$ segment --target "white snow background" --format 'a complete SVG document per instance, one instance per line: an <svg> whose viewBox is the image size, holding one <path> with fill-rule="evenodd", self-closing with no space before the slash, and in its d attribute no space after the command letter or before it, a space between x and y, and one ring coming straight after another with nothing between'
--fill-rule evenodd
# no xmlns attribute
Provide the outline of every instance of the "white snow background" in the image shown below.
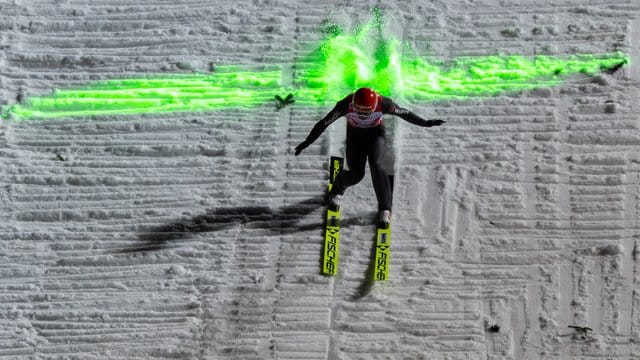
<svg viewBox="0 0 640 360"><path fill-rule="evenodd" d="M298 158L290 151L331 107L304 110L294 105L277 112L273 103L257 109L3 123L0 132L0 359L635 359L640 352L640 304L638 260L640 163L639 82L640 3L636 0L297 1L170 1L0 0L0 104L10 105L32 96L114 77L209 70L210 65L290 64L322 39L322 22L336 19L348 25L366 22L376 4L394 20L393 34L436 59L503 53L519 55L626 52L632 63L614 74L574 80L561 86L482 99L413 104L397 96L396 101L424 117L446 119L444 127L424 129L390 117L389 165L396 171L390 281L373 285L367 280L374 235L373 218L376 204L369 176L345 195L339 274L334 279L320 275L323 208L320 202L326 186L328 158L343 151L344 119L338 122Z"/></svg>

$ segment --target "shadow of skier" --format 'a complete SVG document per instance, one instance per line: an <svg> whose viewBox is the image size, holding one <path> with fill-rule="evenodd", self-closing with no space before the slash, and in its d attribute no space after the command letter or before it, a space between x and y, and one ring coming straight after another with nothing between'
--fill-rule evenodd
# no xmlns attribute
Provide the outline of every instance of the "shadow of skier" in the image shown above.
<svg viewBox="0 0 640 360"><path fill-rule="evenodd" d="M187 239L198 233L212 233L240 226L249 229L267 230L270 235L289 234L303 231L324 230L324 221L320 219L318 221L302 222L308 215L325 206L324 197L314 197L297 203L280 208L273 208L266 206L223 207L212 209L203 214L186 220L153 227L139 234L140 245L118 251L118 253L134 253L160 250L175 246L180 239ZM357 218L343 222L342 227L361 223ZM319 239L323 238L319 234Z"/></svg>
<svg viewBox="0 0 640 360"><path fill-rule="evenodd" d="M192 218L152 227L138 234L139 244L116 252L120 254L132 254L158 251L179 246L179 241L190 238L199 233L213 233L242 226L246 229L268 230L269 235L280 235L306 231L318 231L318 243L324 243L324 232L326 221L318 216L318 221L302 221L319 208L325 208L324 197L314 197L297 203L280 208L273 208L266 206L222 207L209 210L205 213ZM358 300L369 294L374 284L373 280L375 253L375 237L374 235L370 257L370 264L363 282L352 296L352 300ZM353 226L371 226L370 220L371 216L346 219L341 222L341 228L347 228ZM322 267L323 249L321 249L320 259L320 270Z"/></svg>
<svg viewBox="0 0 640 360"><path fill-rule="evenodd" d="M169 247L172 242L189 238L198 233L207 233L221 231L239 226L243 226L253 229L263 229L273 233L287 234L299 231L320 229L324 226L321 222L305 224L299 223L302 219L324 205L323 197L315 197L279 209L275 209L265 206L222 207L209 210L205 213L192 218L163 225L153 227L139 234L138 238L142 243L138 246L120 251L122 253L130 253L159 250Z"/></svg>
<svg viewBox="0 0 640 360"><path fill-rule="evenodd" d="M374 235L371 245L369 263L367 270L365 271L364 280L357 289L355 294L351 298L352 301L357 301L362 299L371 293L375 284L375 280L374 279L376 267L375 261L376 257L376 236Z"/></svg>

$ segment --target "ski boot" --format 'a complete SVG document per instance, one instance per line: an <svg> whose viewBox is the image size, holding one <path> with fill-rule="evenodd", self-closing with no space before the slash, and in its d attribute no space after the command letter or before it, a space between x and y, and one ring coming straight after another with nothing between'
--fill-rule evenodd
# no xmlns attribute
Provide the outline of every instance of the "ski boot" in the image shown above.
<svg viewBox="0 0 640 360"><path fill-rule="evenodd" d="M341 194L333 194L329 193L327 196L327 207L332 210L337 212L340 208L340 207L342 196Z"/></svg>
<svg viewBox="0 0 640 360"><path fill-rule="evenodd" d="M390 226L391 218L391 211L389 210L382 210L379 212L378 225L379 227L385 229L389 227Z"/></svg>

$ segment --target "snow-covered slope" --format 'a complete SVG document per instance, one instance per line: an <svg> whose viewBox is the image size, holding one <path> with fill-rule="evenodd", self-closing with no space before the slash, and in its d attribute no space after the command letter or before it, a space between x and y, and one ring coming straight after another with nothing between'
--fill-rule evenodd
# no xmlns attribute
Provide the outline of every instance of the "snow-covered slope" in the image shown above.
<svg viewBox="0 0 640 360"><path fill-rule="evenodd" d="M640 30L637 1L471 1L385 1L380 7L395 20L392 30L419 50L441 60L463 55L604 53L620 50L631 55L631 65L612 75L576 79L562 86L485 99L418 104L397 101L425 117L446 119L445 126L425 130L391 118L390 162L395 169L394 222L390 282L373 285L369 280L375 198L368 178L346 193L339 276L320 276L323 206L328 157L341 153L344 121L337 122L319 141L296 158L291 150L329 108L312 109L292 106L277 112L272 103L257 109L2 123L0 136L0 358L79 359L181 358L188 359L631 359L637 355L640 329L637 258L640 156L638 61ZM283 65L293 79L296 71L290 65L323 37L319 27L327 20L356 24L367 20L376 1L327 2L293 1L137 1L78 1L17 1L0 3L0 104L13 104L31 96L111 77L210 70L212 65Z"/></svg>

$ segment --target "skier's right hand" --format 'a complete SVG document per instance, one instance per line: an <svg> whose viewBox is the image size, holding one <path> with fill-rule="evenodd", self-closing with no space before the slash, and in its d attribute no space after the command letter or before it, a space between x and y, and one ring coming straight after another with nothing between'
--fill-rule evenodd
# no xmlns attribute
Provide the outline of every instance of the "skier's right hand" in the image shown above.
<svg viewBox="0 0 640 360"><path fill-rule="evenodd" d="M296 146L295 151L295 156L298 156L303 150L309 146L309 144L305 141Z"/></svg>
<svg viewBox="0 0 640 360"><path fill-rule="evenodd" d="M425 126L428 127L439 126L445 123L445 121L443 120L437 119L433 119L435 120L427 120Z"/></svg>

